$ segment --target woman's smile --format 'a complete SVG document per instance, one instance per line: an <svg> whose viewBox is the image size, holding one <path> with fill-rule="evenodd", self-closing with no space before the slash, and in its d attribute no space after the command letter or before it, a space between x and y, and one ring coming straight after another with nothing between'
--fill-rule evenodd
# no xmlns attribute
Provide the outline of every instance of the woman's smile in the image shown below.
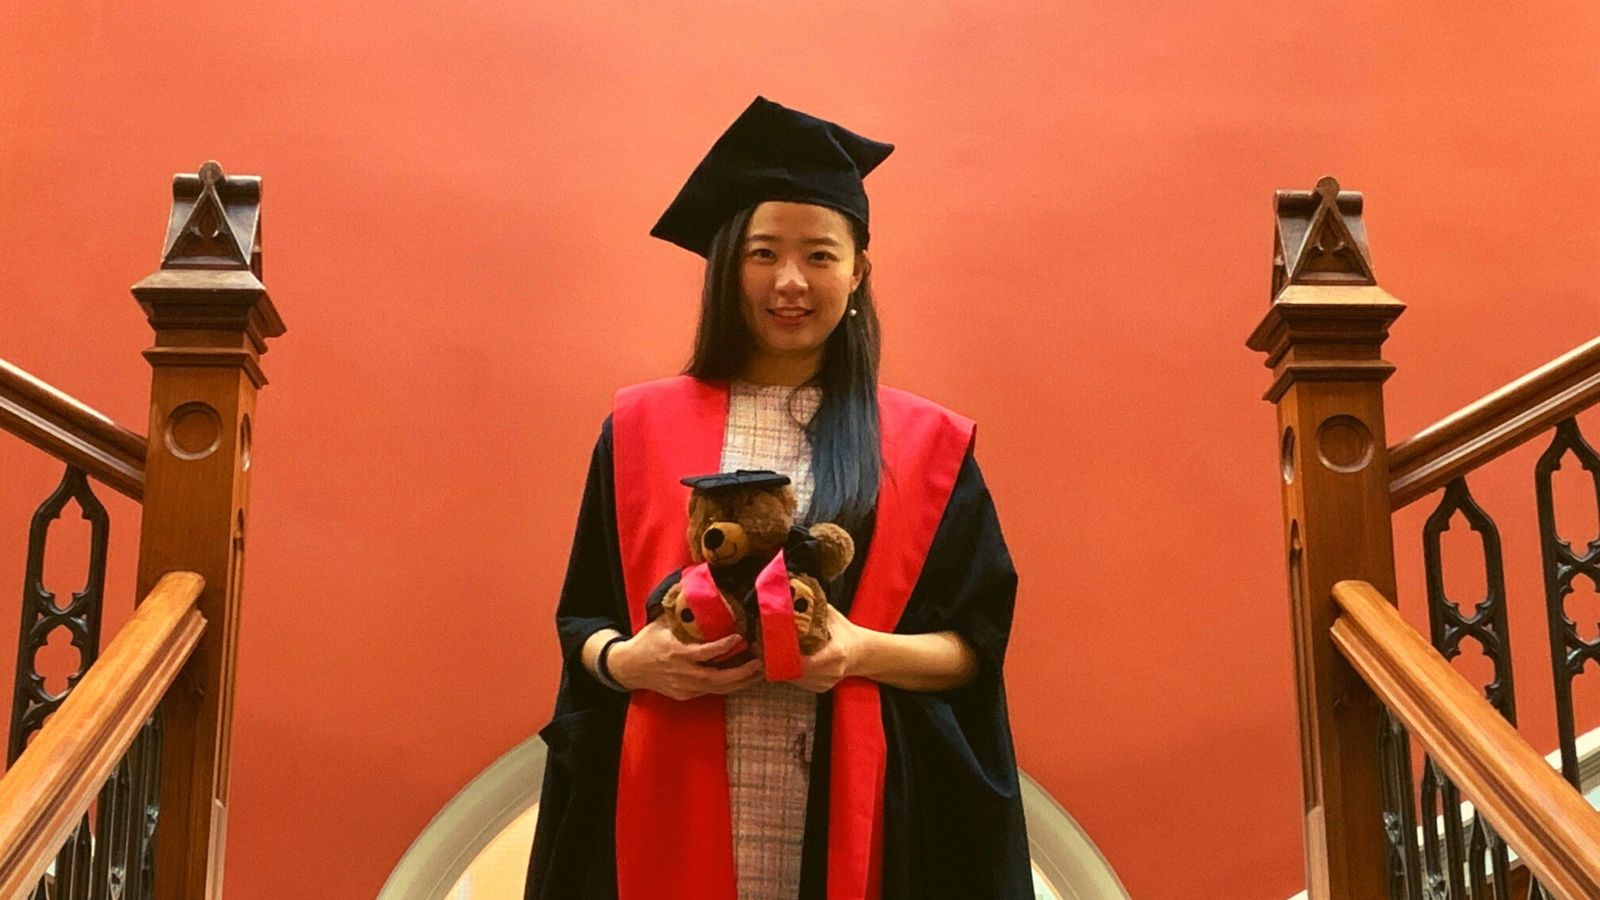
<svg viewBox="0 0 1600 900"><path fill-rule="evenodd" d="M804 324L816 311L808 308L787 306L770 308L766 312L780 327L791 328L797 328Z"/></svg>

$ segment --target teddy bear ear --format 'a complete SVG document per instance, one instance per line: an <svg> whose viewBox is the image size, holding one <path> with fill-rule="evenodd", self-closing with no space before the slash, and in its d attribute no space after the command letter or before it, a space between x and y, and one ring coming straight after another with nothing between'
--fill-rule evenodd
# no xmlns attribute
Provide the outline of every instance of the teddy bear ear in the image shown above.
<svg viewBox="0 0 1600 900"><path fill-rule="evenodd" d="M854 556L854 545L852 537L845 529L833 523L817 523L810 528L810 535L818 541L820 562L823 579L827 582L837 578L848 567Z"/></svg>
<svg viewBox="0 0 1600 900"><path fill-rule="evenodd" d="M789 485L785 485L779 489L779 495L788 514L792 517L796 514L797 508L797 497L793 487Z"/></svg>

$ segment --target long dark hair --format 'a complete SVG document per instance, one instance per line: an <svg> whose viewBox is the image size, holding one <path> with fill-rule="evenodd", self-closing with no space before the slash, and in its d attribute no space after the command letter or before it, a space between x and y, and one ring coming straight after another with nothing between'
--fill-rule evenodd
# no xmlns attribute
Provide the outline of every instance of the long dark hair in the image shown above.
<svg viewBox="0 0 1600 900"><path fill-rule="evenodd" d="M881 333L870 289L870 268L847 301L857 314L845 316L826 341L821 366L810 383L820 387L819 408L804 428L812 450L813 496L808 518L809 522L832 521L857 531L874 509L882 470L877 389ZM701 307L692 357L684 373L705 380L731 380L742 375L756 347L743 318L740 272L743 241L754 207L734 215L716 234L708 251ZM848 215L857 248L864 242L859 225Z"/></svg>

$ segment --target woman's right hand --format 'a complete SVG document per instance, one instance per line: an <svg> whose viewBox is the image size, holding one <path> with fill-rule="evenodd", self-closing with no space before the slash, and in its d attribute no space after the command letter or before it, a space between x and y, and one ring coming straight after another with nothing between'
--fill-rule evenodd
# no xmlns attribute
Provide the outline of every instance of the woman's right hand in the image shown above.
<svg viewBox="0 0 1600 900"><path fill-rule="evenodd" d="M708 662L744 646L744 639L736 634L703 644L685 644L675 636L664 618L656 618L632 637L613 646L606 658L608 672L617 683L629 690L651 690L675 700L685 700L708 694L728 694L754 685L762 679L762 662L757 658L735 668L714 668Z"/></svg>

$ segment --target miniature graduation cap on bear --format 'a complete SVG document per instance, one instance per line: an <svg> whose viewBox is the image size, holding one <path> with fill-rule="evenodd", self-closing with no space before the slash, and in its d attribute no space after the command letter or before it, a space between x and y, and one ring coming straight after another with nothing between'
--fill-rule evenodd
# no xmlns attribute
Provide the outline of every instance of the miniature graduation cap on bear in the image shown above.
<svg viewBox="0 0 1600 900"><path fill-rule="evenodd" d="M871 140L838 125L757 97L714 144L653 228L650 234L706 257L716 231L741 210L772 199L829 206L851 217L860 227L864 249L868 232L868 200L861 180L893 151L893 145Z"/></svg>
<svg viewBox="0 0 1600 900"><path fill-rule="evenodd" d="M694 490L707 491L740 487L751 488L768 488L779 487L790 484L791 480L788 476L769 470L741 470L730 472L717 473L709 475L687 477L680 479L680 483Z"/></svg>

